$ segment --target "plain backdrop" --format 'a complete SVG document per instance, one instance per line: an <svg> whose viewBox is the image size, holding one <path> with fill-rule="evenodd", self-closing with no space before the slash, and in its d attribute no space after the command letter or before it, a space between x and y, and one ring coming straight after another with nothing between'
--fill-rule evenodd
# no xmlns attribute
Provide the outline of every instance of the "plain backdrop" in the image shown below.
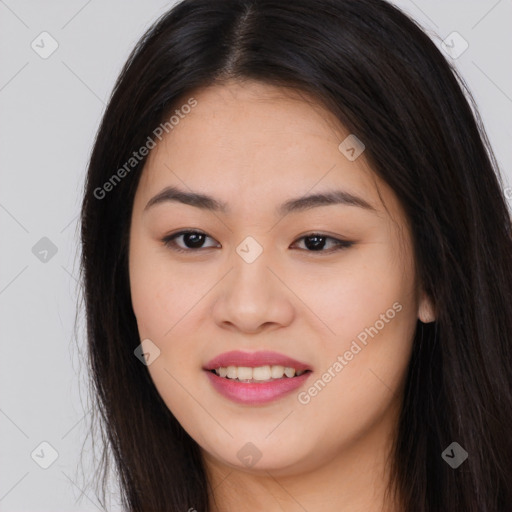
<svg viewBox="0 0 512 512"><path fill-rule="evenodd" d="M85 171L93 140L113 84L132 47L153 21L175 3L158 0L54 0L42 2L23 0L0 0L0 174L0 224L1 234L0 305L1 354L0 363L0 511L19 512L93 511L102 510L88 482L95 472L86 442L83 477L78 458L87 434L89 414L85 384L87 376L79 355L84 351L83 312L77 309L79 246L77 223ZM512 184L512 76L509 57L512 47L512 0L401 0L394 3L418 20L437 43L449 36L458 53L468 46L454 61L474 95L508 187ZM108 510L119 510L112 485L114 498ZM73 334L76 317L79 332ZM44 54L57 46L50 56Z"/></svg>

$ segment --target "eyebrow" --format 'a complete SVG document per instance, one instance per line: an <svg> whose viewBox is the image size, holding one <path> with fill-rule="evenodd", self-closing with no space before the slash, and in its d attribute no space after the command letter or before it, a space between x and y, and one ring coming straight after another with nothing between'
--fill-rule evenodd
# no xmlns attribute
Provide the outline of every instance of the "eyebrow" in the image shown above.
<svg viewBox="0 0 512 512"><path fill-rule="evenodd" d="M362 198L346 191L340 190L332 190L288 200L276 209L276 215L283 216L287 214L311 209L317 207L331 205L346 205L359 207L371 211L378 212L372 205ZM169 202L176 202L196 207L204 210L228 214L230 210L228 204L205 194L185 191L173 186L168 186L148 201L143 211L145 211L156 205Z"/></svg>

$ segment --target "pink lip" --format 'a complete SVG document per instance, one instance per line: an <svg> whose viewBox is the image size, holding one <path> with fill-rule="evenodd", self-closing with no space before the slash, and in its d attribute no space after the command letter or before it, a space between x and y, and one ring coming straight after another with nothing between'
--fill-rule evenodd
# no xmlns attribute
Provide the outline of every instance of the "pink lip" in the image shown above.
<svg viewBox="0 0 512 512"><path fill-rule="evenodd" d="M212 385L220 394L237 403L248 405L254 405L263 404L275 400L289 393L303 385L311 373L311 368L307 365L284 355L269 351L263 351L252 353L233 351L219 355L206 364L204 369ZM290 378L286 377L266 382L254 383L241 382L219 376L211 370L221 367L236 366L255 367L267 365L271 366L276 365L294 368L299 371L304 370L310 370L299 376Z"/></svg>
<svg viewBox="0 0 512 512"><path fill-rule="evenodd" d="M256 405L270 402L288 394L302 385L311 374L311 372L307 372L297 377L289 378L285 377L268 382L254 383L245 383L221 377L210 371L205 372L213 386L220 394L237 403L248 405Z"/></svg>
<svg viewBox="0 0 512 512"><path fill-rule="evenodd" d="M204 367L205 370L213 370L221 367L238 366L251 367L281 365L281 366L294 368L298 371L305 370L311 370L310 366L285 355L270 351L261 351L252 353L239 351L231 351L219 355L207 363Z"/></svg>

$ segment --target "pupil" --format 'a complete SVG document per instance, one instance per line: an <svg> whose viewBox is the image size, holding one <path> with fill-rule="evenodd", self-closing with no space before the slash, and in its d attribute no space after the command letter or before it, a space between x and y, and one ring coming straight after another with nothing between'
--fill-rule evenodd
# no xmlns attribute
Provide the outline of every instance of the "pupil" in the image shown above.
<svg viewBox="0 0 512 512"><path fill-rule="evenodd" d="M317 250L322 249L325 245L325 237L315 236L310 236L305 238L305 244L308 249L313 250ZM310 241L313 240L313 243L308 243L308 241Z"/></svg>
<svg viewBox="0 0 512 512"><path fill-rule="evenodd" d="M187 246L192 246L190 247L196 248L201 247L201 246L204 241L203 239L204 235L197 233L189 233L184 235L184 240Z"/></svg>

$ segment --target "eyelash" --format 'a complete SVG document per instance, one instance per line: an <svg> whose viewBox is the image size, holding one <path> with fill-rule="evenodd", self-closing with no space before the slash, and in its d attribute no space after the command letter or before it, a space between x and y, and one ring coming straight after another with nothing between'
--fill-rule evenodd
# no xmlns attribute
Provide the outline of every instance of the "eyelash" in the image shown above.
<svg viewBox="0 0 512 512"><path fill-rule="evenodd" d="M189 248L185 249L176 245L175 239L186 234L193 234L204 235L208 238L212 238L203 232L194 230L184 230L167 236L162 239L163 244L174 251L182 253L186 253L197 252L201 250L213 248L215 247L199 248ZM312 237L317 237L324 238L328 240L332 240L336 242L336 247L332 248L329 250L320 250L316 251L305 249L300 249L310 253L328 253L328 254L351 247L355 243L350 241L338 239L323 234L321 233L313 232L300 237L297 241Z"/></svg>

